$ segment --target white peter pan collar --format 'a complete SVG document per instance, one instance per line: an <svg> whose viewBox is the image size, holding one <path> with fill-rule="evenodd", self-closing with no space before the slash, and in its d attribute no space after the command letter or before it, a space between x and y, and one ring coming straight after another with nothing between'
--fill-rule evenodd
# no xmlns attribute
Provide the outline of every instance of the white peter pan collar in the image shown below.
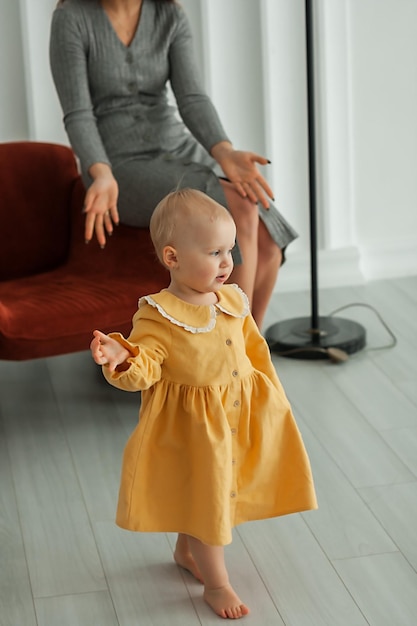
<svg viewBox="0 0 417 626"><path fill-rule="evenodd" d="M205 305L194 305L184 301L165 289L158 293L142 297L139 301L139 309L147 304L155 308L162 316L173 324L179 326L192 333L207 333L215 328L217 315L220 311L232 317L239 318L245 318L250 312L249 302L245 293L235 284L225 285L216 293L218 300L217 304Z"/></svg>

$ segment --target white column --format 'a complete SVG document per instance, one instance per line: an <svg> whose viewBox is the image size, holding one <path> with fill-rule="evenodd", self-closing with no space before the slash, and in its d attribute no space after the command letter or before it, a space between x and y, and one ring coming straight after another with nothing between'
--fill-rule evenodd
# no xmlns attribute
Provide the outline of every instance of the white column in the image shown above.
<svg viewBox="0 0 417 626"><path fill-rule="evenodd" d="M318 258L319 288L336 283L343 284L361 282L362 277L359 266L359 254L356 247L354 209L352 198L352 156L351 135L352 131L348 34L346 0L313 0L314 28L315 121L316 149ZM277 179L273 186L278 189L279 207L299 231L300 237L287 252L291 262L280 277L280 286L287 288L307 288L310 284L310 234L308 174L308 137L305 0L263 0L264 46L263 67L269 80L265 79L266 128Z"/></svg>
<svg viewBox="0 0 417 626"><path fill-rule="evenodd" d="M265 119L265 132L266 150L271 161L271 180L276 197L277 206L299 232L300 237L291 247L292 252L306 248L308 244L309 221L308 214L309 199L308 180L307 103L304 0L261 0L262 33L262 61L264 76L263 104Z"/></svg>
<svg viewBox="0 0 417 626"><path fill-rule="evenodd" d="M351 40L349 30L347 0L313 0L315 24L315 41L318 154L318 184L320 209L319 224L323 249L343 248L357 245L356 239L353 200L352 149L352 107L350 55Z"/></svg>
<svg viewBox="0 0 417 626"><path fill-rule="evenodd" d="M368 278L378 278L417 273L417 15L417 0L356 0L348 3L352 46L351 55L353 94L354 178L354 198L363 270Z"/></svg>
<svg viewBox="0 0 417 626"><path fill-rule="evenodd" d="M52 12L56 4L56 0L20 0L21 19L26 82L27 103L29 115L29 138L33 140L69 143L62 126L62 114L51 76L49 61L49 35Z"/></svg>
<svg viewBox="0 0 417 626"><path fill-rule="evenodd" d="M205 41L210 44L205 46L204 52L206 67L206 78L211 97L218 110L226 131L237 148L250 149L261 153L265 152L264 133L263 85L260 20L258 3L251 0L203 0L203 27L206 32Z"/></svg>
<svg viewBox="0 0 417 626"><path fill-rule="evenodd" d="M22 48L22 40L20 20L19 4L9 0L0 0L0 54L2 61L0 65L0 142L26 139L28 132L28 113L26 99L25 72Z"/></svg>

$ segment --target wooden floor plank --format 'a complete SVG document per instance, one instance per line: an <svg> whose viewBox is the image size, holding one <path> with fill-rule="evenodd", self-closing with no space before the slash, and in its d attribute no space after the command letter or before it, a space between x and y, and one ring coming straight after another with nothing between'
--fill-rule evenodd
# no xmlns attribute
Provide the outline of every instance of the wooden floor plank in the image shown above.
<svg viewBox="0 0 417 626"><path fill-rule="evenodd" d="M353 367L335 367L332 371L332 381L374 428L378 430L411 426L417 426L417 412L416 407L395 384L391 382L388 376L367 359L357 359Z"/></svg>
<svg viewBox="0 0 417 626"><path fill-rule="evenodd" d="M397 547L376 517L369 510L361 498L345 476L306 426L302 425L303 438L309 454L312 466L319 506L318 510L303 514L304 519L325 552L329 559L345 558L392 551L397 551Z"/></svg>
<svg viewBox="0 0 417 626"><path fill-rule="evenodd" d="M404 292L408 297L412 303L417 304L417 276L407 276L403 277L396 278L394 282L396 287Z"/></svg>
<svg viewBox="0 0 417 626"><path fill-rule="evenodd" d="M415 626L417 613L417 575L403 556L399 552L394 554L376 555L347 560L334 561L334 565L371 626Z"/></svg>
<svg viewBox="0 0 417 626"><path fill-rule="evenodd" d="M413 479L417 478L417 428L405 428L401 429L390 429L381 433L387 443L403 461L409 468L413 474Z"/></svg>
<svg viewBox="0 0 417 626"><path fill-rule="evenodd" d="M409 342L417 348L416 319L414 302L406 292L402 289L398 288L395 281L383 280L385 281L374 281L362 286L355 287L356 292L363 294L363 298L379 312L393 332L399 336L408 338Z"/></svg>
<svg viewBox="0 0 417 626"><path fill-rule="evenodd" d="M78 353L67 358L49 359L48 369L61 414L64 429L74 463L75 471L79 480L91 521L114 521L119 484L122 453L127 439L114 402L113 388L107 383L93 364L89 353Z"/></svg>
<svg viewBox="0 0 417 626"><path fill-rule="evenodd" d="M261 525L257 523L244 525L239 529L239 533L283 619L285 624L301 626L363 626L367 623L316 540L300 515L294 515L283 518L263 521Z"/></svg>
<svg viewBox="0 0 417 626"><path fill-rule="evenodd" d="M401 552L417 573L417 548L416 533L417 511L417 480L416 482L362 489L359 492L368 505L373 514L378 518Z"/></svg>
<svg viewBox="0 0 417 626"><path fill-rule="evenodd" d="M369 354L372 360L375 364L400 390L404 384L409 384L415 389L417 377L417 361L415 357L416 353L416 348L410 344L407 337L398 337L398 342L395 348L391 350L386 350L376 351Z"/></svg>
<svg viewBox="0 0 417 626"><path fill-rule="evenodd" d="M300 362L288 360L285 367L280 369L279 364L276 365L282 381L296 414L300 415L353 485L357 487L406 482L413 479L413 475L365 418L333 382L332 376L338 366L322 365L315 362ZM355 367L355 362L346 362L343 367ZM363 380L363 392L366 393L366 380ZM300 386L302 380L302 393Z"/></svg>
<svg viewBox="0 0 417 626"><path fill-rule="evenodd" d="M0 412L0 626L24 625L29 626L36 626L36 620L23 540L17 508L4 429Z"/></svg>
<svg viewBox="0 0 417 626"><path fill-rule="evenodd" d="M140 626L186 626L199 623L193 604L189 596L178 568L173 560L170 546L164 534L156 533L131 533L117 529L113 523L100 522L95 525L96 536L110 591L113 600L120 626L137 626L140 618Z"/></svg>
<svg viewBox="0 0 417 626"><path fill-rule="evenodd" d="M36 600L36 609L39 626L119 626L111 599L107 591L100 592L61 596L49 598L40 598Z"/></svg>
<svg viewBox="0 0 417 626"><path fill-rule="evenodd" d="M39 597L102 590L106 589L106 585L85 505L74 470L73 462L60 421L59 408L53 395L44 362L25 362L8 365L8 375L14 370L14 379L7 382L7 397L2 397L3 417L10 455L13 476L17 494L17 500L34 598ZM6 390L2 380L2 394ZM23 387L26 393L21 393Z"/></svg>
<svg viewBox="0 0 417 626"><path fill-rule="evenodd" d="M413 403L417 415L417 383L416 385L417 378L414 380L406 380L400 381L396 383L397 387L405 397Z"/></svg>

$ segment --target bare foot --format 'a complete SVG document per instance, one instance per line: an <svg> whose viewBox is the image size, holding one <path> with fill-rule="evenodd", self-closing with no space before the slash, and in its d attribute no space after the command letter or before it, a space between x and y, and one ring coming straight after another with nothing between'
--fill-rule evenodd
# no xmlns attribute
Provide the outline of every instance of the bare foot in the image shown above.
<svg viewBox="0 0 417 626"><path fill-rule="evenodd" d="M205 589L204 594L204 599L214 611L218 615L223 618L236 619L243 617L250 613L249 608L244 604L243 604L230 585L228 585L215 589Z"/></svg>
<svg viewBox="0 0 417 626"><path fill-rule="evenodd" d="M181 547L178 542L174 552L174 559L177 565L181 567L190 573L201 583L203 583L203 579L201 574L190 551Z"/></svg>

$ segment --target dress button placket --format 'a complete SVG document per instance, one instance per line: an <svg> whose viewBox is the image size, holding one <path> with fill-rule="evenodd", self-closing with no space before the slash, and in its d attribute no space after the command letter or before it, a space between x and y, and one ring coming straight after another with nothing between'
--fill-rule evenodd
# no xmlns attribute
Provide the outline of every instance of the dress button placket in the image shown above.
<svg viewBox="0 0 417 626"><path fill-rule="evenodd" d="M235 399L232 404L233 409L230 415L230 426L232 438L232 456L231 460L232 470L232 482L230 494L230 499L236 503L237 499L237 476L238 462L237 445L238 447L237 438L240 413L240 400ZM237 381L231 385L236 391L241 388L237 380L239 373L237 369L232 369L232 377ZM232 346L232 340L228 338L225 345Z"/></svg>

